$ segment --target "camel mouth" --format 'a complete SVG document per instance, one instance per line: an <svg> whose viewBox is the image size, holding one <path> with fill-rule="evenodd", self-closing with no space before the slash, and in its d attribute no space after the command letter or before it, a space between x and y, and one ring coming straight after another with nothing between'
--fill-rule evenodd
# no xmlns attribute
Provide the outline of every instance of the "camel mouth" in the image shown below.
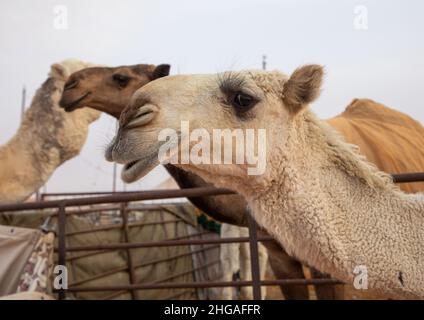
<svg viewBox="0 0 424 320"><path fill-rule="evenodd" d="M78 108L80 103L90 94L90 92L86 92L85 94L73 101L68 103L62 100L60 104L64 109L67 112L71 112Z"/></svg>
<svg viewBox="0 0 424 320"><path fill-rule="evenodd" d="M121 173L121 177L124 182L129 183L133 182L137 180L146 174L151 170L146 170L147 167L150 167L149 164L152 161L149 159L138 159L140 160L133 161L125 165Z"/></svg>
<svg viewBox="0 0 424 320"><path fill-rule="evenodd" d="M136 165L139 161L140 163L140 159L138 160L136 160L126 164L124 167L125 170L129 170Z"/></svg>
<svg viewBox="0 0 424 320"><path fill-rule="evenodd" d="M121 173L121 177L124 182L129 183L133 182L143 177L153 169L158 163L156 154L152 152L149 156L132 161L125 164Z"/></svg>

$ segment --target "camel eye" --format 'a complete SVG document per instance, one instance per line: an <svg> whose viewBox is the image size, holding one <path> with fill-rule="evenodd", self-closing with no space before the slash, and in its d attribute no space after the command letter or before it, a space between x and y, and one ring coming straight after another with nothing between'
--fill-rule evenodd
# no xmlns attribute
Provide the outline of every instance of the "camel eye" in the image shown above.
<svg viewBox="0 0 424 320"><path fill-rule="evenodd" d="M118 85L122 88L126 87L130 79L130 77L124 75L118 74L114 74L113 76L113 80L118 83Z"/></svg>
<svg viewBox="0 0 424 320"><path fill-rule="evenodd" d="M246 109L246 111L250 109L255 105L256 101L253 97L244 93L239 92L234 94L232 101L232 106L241 111Z"/></svg>

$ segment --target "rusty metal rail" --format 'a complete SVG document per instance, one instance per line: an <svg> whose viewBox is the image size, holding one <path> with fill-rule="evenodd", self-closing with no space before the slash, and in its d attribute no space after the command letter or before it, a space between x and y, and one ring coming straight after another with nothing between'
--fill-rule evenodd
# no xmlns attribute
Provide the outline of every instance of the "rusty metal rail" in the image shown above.
<svg viewBox="0 0 424 320"><path fill-rule="evenodd" d="M103 250L99 251L91 251L83 254L71 256L72 257L67 257L67 261L71 261L96 255L98 255L110 252L112 250ZM202 232L194 234L183 236L181 236L170 239L168 240L175 240L184 239L201 236L209 234L211 234L211 232L207 231L206 232ZM56 252L58 249L59 248L55 248Z"/></svg>
<svg viewBox="0 0 424 320"><path fill-rule="evenodd" d="M198 245L209 244L241 243L250 241L249 237L227 237L229 238L209 239L176 240L147 241L146 242L134 243L116 243L96 245L76 246L71 246L66 248L66 252L81 251L87 251L110 250L119 250L141 248L161 247L174 246ZM270 236L258 236L257 239L259 241L271 241L274 239ZM60 248L55 248L55 252L56 251L60 252Z"/></svg>
<svg viewBox="0 0 424 320"><path fill-rule="evenodd" d="M274 239L269 236L256 236L256 222L249 216L249 237L212 239L190 239L191 235L167 240L138 243L129 243L128 235L123 243L118 243L67 247L65 237L79 232L66 233L66 217L74 214L78 215L110 210L120 211L124 219L122 224L117 224L114 228L124 228L127 233L132 223L128 223L128 217L123 215L130 211L138 209L126 207L128 202L148 200L165 199L188 197L213 196L235 194L232 190L210 187L166 190L157 190L138 192L133 191L123 192L56 193L43 194L42 199L51 196L86 196L78 198L70 198L29 203L9 204L0 205L0 212L5 212L40 209L57 208L57 213L51 213L52 216L58 215L58 261L60 265L66 265L67 259L66 252L72 252L85 251L85 253L68 259L72 260L96 254L106 253L110 250L126 250L128 255L127 266L113 270L117 272L128 270L132 278L129 285L109 286L81 286L81 284L106 276L109 271L74 283L66 290L58 290L59 299L64 299L67 292L86 292L115 291L107 298L112 298L121 292L130 292L135 298L135 290L156 289L190 289L233 286L237 287L252 286L255 299L260 299L260 286L285 285L317 285L342 284L336 279L291 279L263 280L259 279L259 270L257 241L270 241ZM217 281L177 283L163 283L167 278L144 284L135 283L134 269L150 263L158 263L165 259L138 264L134 264L131 260L130 249L171 246L198 245L210 244L217 246L223 243L233 243L249 242L252 260L252 281L231 281L227 282ZM419 173L409 173L392 175L395 183L406 183L424 181L424 172ZM91 206L107 203L119 204L119 206L101 206L67 211L66 207L83 206ZM106 227L100 227L90 231L91 232L106 230ZM199 250L207 250L215 246L211 246ZM84 230L78 233L90 232Z"/></svg>
<svg viewBox="0 0 424 320"><path fill-rule="evenodd" d="M423 182L424 180L424 172L416 172L414 173L406 173L396 174L392 174L394 184L395 183L404 183L419 182Z"/></svg>
<svg viewBox="0 0 424 320"><path fill-rule="evenodd" d="M62 202L66 202L66 207L74 206L93 205L97 204L131 202L136 201L162 199L179 198L185 197L188 198L192 197L211 196L231 194L235 194L235 192L224 188L206 187L202 187L198 188L177 189L161 190L156 190L137 192L129 192L101 193L102 194L109 194L105 196L98 196L60 200L42 201L38 202L16 203L6 204L0 205L0 212L9 211L16 211L40 209L54 208L58 208ZM396 174L392 175L395 183L407 183L424 181L424 172L420 172L418 173L412 173ZM90 193L97 195L98 193Z"/></svg>
<svg viewBox="0 0 424 320"><path fill-rule="evenodd" d="M124 224L120 223L116 224L113 224L102 226L95 227L90 229L74 231L73 232L69 232L65 235L70 236L71 236L94 232L109 231L107 230L122 229L124 226ZM169 220L150 222L135 222L127 223L128 228L145 226L163 224L180 222L183 220L179 219L169 219Z"/></svg>
<svg viewBox="0 0 424 320"><path fill-rule="evenodd" d="M15 211L41 209L54 208L59 207L61 203L65 202L67 207L76 206L91 205L109 203L117 203L148 200L166 199L188 197L186 198L194 197L209 196L231 194L235 194L235 192L224 188L204 187L199 188L177 189L144 191L138 192L133 192L129 193L125 192L116 193L112 195L69 199L61 200L56 200L37 202L33 202L14 204L16 203L0 205L0 212L7 211Z"/></svg>

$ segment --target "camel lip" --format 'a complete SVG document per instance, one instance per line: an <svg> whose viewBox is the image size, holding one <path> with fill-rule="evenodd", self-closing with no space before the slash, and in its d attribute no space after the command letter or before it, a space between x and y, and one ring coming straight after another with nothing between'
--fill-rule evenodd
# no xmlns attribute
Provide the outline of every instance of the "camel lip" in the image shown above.
<svg viewBox="0 0 424 320"><path fill-rule="evenodd" d="M129 170L136 164L140 161L142 160L140 159L136 160L135 160L128 163L124 165L124 170Z"/></svg>
<svg viewBox="0 0 424 320"><path fill-rule="evenodd" d="M121 173L121 177L124 182L129 183L133 182L141 178L147 174L151 169L157 165L156 162L157 157L154 153L140 159L131 161L125 164Z"/></svg>
<svg viewBox="0 0 424 320"><path fill-rule="evenodd" d="M121 177L124 182L128 183L133 182L138 179L139 173L143 168L144 164L143 158L126 163L124 166L121 173Z"/></svg>
<svg viewBox="0 0 424 320"><path fill-rule="evenodd" d="M61 105L64 109L67 112L71 112L78 108L79 103L83 101L91 92L86 92L86 93L82 95L82 96L71 102L70 103L66 103L62 102Z"/></svg>

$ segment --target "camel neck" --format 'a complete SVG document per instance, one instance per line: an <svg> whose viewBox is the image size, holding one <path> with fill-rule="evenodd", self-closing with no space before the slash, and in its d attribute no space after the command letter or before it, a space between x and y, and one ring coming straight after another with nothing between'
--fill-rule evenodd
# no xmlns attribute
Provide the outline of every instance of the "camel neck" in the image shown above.
<svg viewBox="0 0 424 320"><path fill-rule="evenodd" d="M308 264L345 282L353 283L357 267L365 267L368 272L369 287L397 296L401 295L424 296L424 278L420 271L424 266L424 195L407 195L399 191L387 181L388 177L376 170L329 129L312 118L296 128L296 134L290 136L285 147L288 152L270 161L285 163L284 167L279 168L272 174L279 179L267 180L269 184L264 188L265 192L255 197L247 197L256 219L267 230L284 246L288 253L297 257ZM298 152L291 152L290 146L295 146Z"/></svg>
<svg viewBox="0 0 424 320"><path fill-rule="evenodd" d="M4 145L0 147L0 157L2 165L0 169L0 177L2 181L8 181L4 188L0 188L0 202L21 201L25 199L36 190L41 187L54 170L61 162L61 147L59 141L60 137L55 131L62 126L63 119L58 114L58 102L64 82L53 78L48 78L38 90L31 103L31 107L26 112L23 120L16 134Z"/></svg>

